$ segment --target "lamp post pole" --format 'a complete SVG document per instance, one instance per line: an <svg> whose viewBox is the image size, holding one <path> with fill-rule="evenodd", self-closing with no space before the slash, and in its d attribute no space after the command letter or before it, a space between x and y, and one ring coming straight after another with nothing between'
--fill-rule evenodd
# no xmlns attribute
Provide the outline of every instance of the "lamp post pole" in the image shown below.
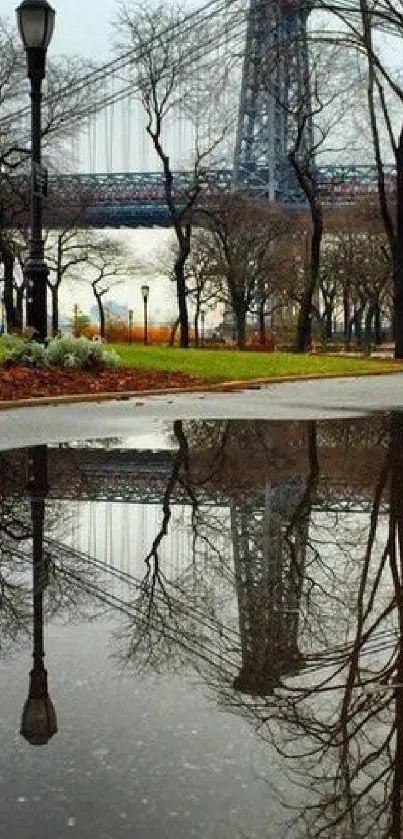
<svg viewBox="0 0 403 839"><path fill-rule="evenodd" d="M143 342L146 346L148 342L148 301L150 289L148 285L143 285L141 288L143 299L143 321L144 325L143 336Z"/></svg>
<svg viewBox="0 0 403 839"><path fill-rule="evenodd" d="M130 345L132 342L133 319L133 309L129 309L128 314L128 341Z"/></svg>
<svg viewBox="0 0 403 839"><path fill-rule="evenodd" d="M53 32L55 12L46 0L24 0L16 11L19 31L27 54L27 74L31 84L31 201L29 254L24 267L24 273L27 285L27 325L33 329L33 338L38 341L44 343L47 337L47 285L48 269L44 259L44 244L42 236L42 197L47 191L47 173L41 163L41 116L42 82L45 76L46 54Z"/></svg>

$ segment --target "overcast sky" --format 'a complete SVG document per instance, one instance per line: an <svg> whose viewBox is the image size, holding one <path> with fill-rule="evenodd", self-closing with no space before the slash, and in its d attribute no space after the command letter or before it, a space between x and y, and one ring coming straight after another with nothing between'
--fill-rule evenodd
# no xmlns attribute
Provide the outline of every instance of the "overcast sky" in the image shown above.
<svg viewBox="0 0 403 839"><path fill-rule="evenodd" d="M103 56L107 57L111 49L111 22L115 15L117 6L115 0L63 0L50 0L56 12L55 31L49 53L60 54L81 54L85 57L102 59ZM18 0L1 0L1 16L15 21L15 9L18 4Z"/></svg>

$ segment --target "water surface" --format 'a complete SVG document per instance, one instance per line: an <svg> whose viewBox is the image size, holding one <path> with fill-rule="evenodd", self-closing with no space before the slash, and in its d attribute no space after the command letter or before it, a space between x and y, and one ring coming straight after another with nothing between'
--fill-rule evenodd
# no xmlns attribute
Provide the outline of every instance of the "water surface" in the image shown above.
<svg viewBox="0 0 403 839"><path fill-rule="evenodd" d="M401 837L403 765L403 615L401 550L403 529L403 415L393 413L364 419L299 423L237 421L164 423L153 436L153 450L140 438L80 441L1 452L0 529L0 731L1 837L138 837L144 839L263 837Z"/></svg>

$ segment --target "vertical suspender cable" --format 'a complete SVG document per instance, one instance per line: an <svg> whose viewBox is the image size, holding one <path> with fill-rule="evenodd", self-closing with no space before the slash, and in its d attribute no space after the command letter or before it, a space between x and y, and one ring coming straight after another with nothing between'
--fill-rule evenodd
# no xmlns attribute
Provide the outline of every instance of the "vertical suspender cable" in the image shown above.
<svg viewBox="0 0 403 839"><path fill-rule="evenodd" d="M115 104L112 100L110 111L110 168L112 172L114 168L113 163L114 138L115 136ZM114 78L112 75L112 91L114 94Z"/></svg>
<svg viewBox="0 0 403 839"><path fill-rule="evenodd" d="M108 118L109 108L104 108L103 112L104 130L104 150L105 166L101 168L109 174L109 156L108 151L109 143L108 122Z"/></svg>
<svg viewBox="0 0 403 839"><path fill-rule="evenodd" d="M92 121L92 156L93 154L91 171L95 173L97 170L97 124L98 120L96 115Z"/></svg>
<svg viewBox="0 0 403 839"><path fill-rule="evenodd" d="M126 159L128 162L128 170L132 172L132 151L131 134L132 112L132 98L130 94L127 100L127 134L126 138L127 142L127 152Z"/></svg>
<svg viewBox="0 0 403 839"><path fill-rule="evenodd" d="M85 167L86 171L92 172L92 168L91 165L92 157L91 134L91 117L89 117L87 121L86 131L87 135L87 162Z"/></svg>

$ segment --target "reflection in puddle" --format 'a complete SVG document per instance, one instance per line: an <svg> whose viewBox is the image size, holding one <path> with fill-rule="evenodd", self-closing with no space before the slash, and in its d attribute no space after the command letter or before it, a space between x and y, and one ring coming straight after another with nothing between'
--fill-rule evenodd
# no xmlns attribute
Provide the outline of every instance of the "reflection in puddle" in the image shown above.
<svg viewBox="0 0 403 839"><path fill-rule="evenodd" d="M30 818L11 803L27 798L20 785L27 785L31 803L47 797L47 812L40 810L38 834L90 836L145 836L277 837L289 830L292 837L402 837L403 739L403 415L393 415L342 422L276 423L229 421L173 423L164 450L145 450L118 440L8 452L1 455L2 482L0 516L1 560L1 676L4 685L0 725L5 740L0 770L6 801L5 819L8 835L23 835ZM21 693L28 646L34 647L28 699ZM17 707L22 708L21 732L28 743L47 747L32 751L18 739Z"/></svg>

